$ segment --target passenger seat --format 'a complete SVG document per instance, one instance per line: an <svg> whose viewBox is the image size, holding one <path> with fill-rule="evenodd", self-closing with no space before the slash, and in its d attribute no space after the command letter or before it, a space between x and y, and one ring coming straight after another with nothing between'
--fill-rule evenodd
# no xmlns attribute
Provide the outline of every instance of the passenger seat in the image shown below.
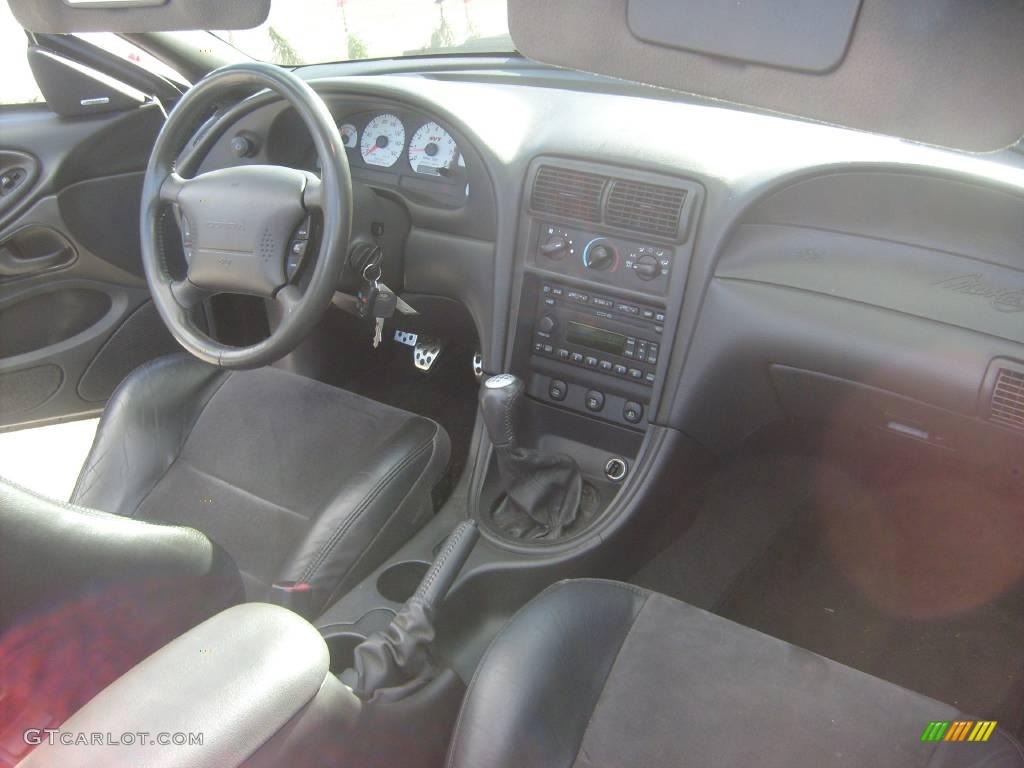
<svg viewBox="0 0 1024 768"><path fill-rule="evenodd" d="M910 691L668 597L621 583L588 580L561 582L542 593L509 622L486 653L471 684L453 737L448 768L678 768L682 766L757 766L761 768L823 768L827 766L861 766L873 768L1004 768L1024 766L1024 753L1015 738L996 727L986 741L970 741L979 721L951 706ZM964 741L922 741L931 722L950 722L945 734L966 734Z"/></svg>

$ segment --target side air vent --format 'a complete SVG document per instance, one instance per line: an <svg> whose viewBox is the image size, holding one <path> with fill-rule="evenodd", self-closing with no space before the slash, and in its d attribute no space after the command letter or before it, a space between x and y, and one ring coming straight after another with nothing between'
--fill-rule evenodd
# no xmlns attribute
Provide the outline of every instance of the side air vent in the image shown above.
<svg viewBox="0 0 1024 768"><path fill-rule="evenodd" d="M536 175L533 187L531 202L533 210L593 222L601 222L601 201L607 179L601 176L552 166L543 166Z"/></svg>
<svg viewBox="0 0 1024 768"><path fill-rule="evenodd" d="M606 220L608 224L618 227L671 238L675 238L678 233L680 218L687 191L662 186L625 180L617 180L613 182L606 209Z"/></svg>
<svg viewBox="0 0 1024 768"><path fill-rule="evenodd" d="M1005 368L1000 368L994 386L989 415L990 420L1001 425L1018 430L1024 431L1024 371L1017 371Z"/></svg>

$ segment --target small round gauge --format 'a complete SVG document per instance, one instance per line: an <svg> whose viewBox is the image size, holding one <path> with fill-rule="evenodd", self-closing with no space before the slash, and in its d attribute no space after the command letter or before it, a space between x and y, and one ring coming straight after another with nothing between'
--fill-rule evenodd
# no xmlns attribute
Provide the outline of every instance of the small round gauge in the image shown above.
<svg viewBox="0 0 1024 768"><path fill-rule="evenodd" d="M392 114L382 114L373 118L364 129L360 147L363 160L368 164L384 167L391 167L398 159L404 147L405 141L405 127L399 118Z"/></svg>
<svg viewBox="0 0 1024 768"><path fill-rule="evenodd" d="M340 126L339 129L343 142L344 146L349 149L355 149L358 144L358 130L354 125L347 123Z"/></svg>
<svg viewBox="0 0 1024 768"><path fill-rule="evenodd" d="M410 142L408 155L410 164L413 170L418 173L437 175L444 173L456 163L457 147L455 141L449 133L435 122L429 122L418 129L414 134Z"/></svg>

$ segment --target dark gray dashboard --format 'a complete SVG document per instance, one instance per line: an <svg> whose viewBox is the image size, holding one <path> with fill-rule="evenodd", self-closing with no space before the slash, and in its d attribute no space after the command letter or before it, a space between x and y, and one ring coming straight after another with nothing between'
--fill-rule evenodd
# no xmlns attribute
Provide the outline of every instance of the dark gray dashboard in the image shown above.
<svg viewBox="0 0 1024 768"><path fill-rule="evenodd" d="M487 371L501 371L510 362L530 232L522 222L530 163L542 156L555 163L596 163L612 172L656 174L701 189L702 207L689 226L686 274L663 295L650 294L666 315L660 379L652 395L649 421L682 431L719 452L733 447L760 426L798 411L826 417L866 392L880 414L930 435L929 409L987 427L986 387L991 387L994 360L1024 361L1024 172L1018 155L972 156L863 133L688 101L659 90L574 80L559 73L505 68L346 76L342 65L308 70L339 119L392 109L411 120L436 120L454 136L465 159L465 185L395 173L363 178L407 209L411 225L404 252L405 291L445 295L465 303L478 327ZM242 129L266 138L270 162L309 163L301 134L275 104L266 103L239 115L209 155L208 165L232 162L226 138ZM568 283L593 287L586 275L575 275ZM636 298L635 292L610 286L611 293Z"/></svg>

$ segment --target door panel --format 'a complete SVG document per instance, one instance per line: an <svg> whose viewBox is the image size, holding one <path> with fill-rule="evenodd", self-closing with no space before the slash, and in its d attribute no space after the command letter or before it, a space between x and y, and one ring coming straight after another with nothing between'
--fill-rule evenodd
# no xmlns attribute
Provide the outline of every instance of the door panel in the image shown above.
<svg viewBox="0 0 1024 768"><path fill-rule="evenodd" d="M0 109L0 171L18 161L26 172L7 197L0 195L0 431L97 413L125 375L142 362L178 349L151 305L140 262L138 221L142 178L149 151L164 118L154 106L85 119L63 120L41 107Z"/></svg>

